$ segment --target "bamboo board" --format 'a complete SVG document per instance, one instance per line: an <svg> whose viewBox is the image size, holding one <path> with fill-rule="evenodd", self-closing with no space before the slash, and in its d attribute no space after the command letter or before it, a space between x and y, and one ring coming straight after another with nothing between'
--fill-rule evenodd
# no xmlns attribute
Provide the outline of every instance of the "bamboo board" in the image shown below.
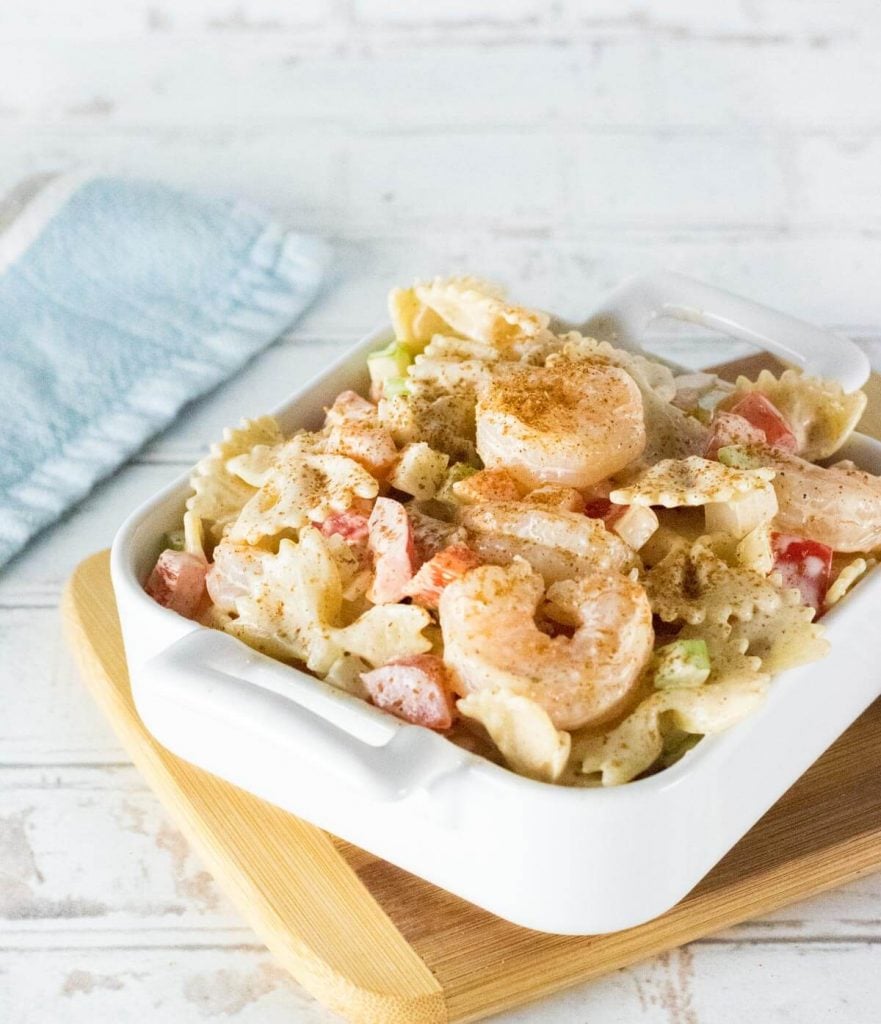
<svg viewBox="0 0 881 1024"><path fill-rule="evenodd" d="M410 1024L471 1021L617 969L881 868L881 701L875 703L803 777L680 905L653 922L612 935L576 938L547 935L516 927L333 837L168 753L143 728L132 701L106 551L83 561L69 581L63 605L66 632L85 681L134 762L222 888L284 967L320 1001L353 1021ZM881 431L881 383L870 381L871 412L861 426L876 435Z"/></svg>

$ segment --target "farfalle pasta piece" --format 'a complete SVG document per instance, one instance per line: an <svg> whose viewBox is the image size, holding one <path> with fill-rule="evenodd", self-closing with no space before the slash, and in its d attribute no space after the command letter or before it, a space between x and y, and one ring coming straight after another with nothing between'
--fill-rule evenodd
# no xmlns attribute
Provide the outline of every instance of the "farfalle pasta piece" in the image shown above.
<svg viewBox="0 0 881 1024"><path fill-rule="evenodd" d="M504 304L504 294L500 288L473 277L437 278L430 283L418 282L411 287L393 289L389 296L389 312L396 339L407 345L411 350L422 351L436 335L454 336L458 334L462 338L480 340L474 332L460 331L457 322L469 327L469 319L463 312L463 303L466 311L470 306L474 320L474 307L486 302ZM447 321L443 310L449 310L454 318Z"/></svg>
<svg viewBox="0 0 881 1024"><path fill-rule="evenodd" d="M394 288L390 293L388 303L390 317L396 339L414 350L421 350L435 334L450 333L450 328L438 314L418 298L413 289Z"/></svg>
<svg viewBox="0 0 881 1024"><path fill-rule="evenodd" d="M412 393L415 389L438 394L452 394L466 396L474 402L478 390L492 380L492 363L481 358L437 358L432 351L434 344L440 339L436 337L408 369L408 388ZM443 338L445 342L451 339Z"/></svg>
<svg viewBox="0 0 881 1024"><path fill-rule="evenodd" d="M183 515L184 550L195 555L206 556L205 532L203 520L193 510L187 510Z"/></svg>
<svg viewBox="0 0 881 1024"><path fill-rule="evenodd" d="M618 366L630 374L642 389L650 390L663 400L669 402L676 396L677 388L673 372L665 365L640 354L617 348L606 342L583 335L576 331L571 331L559 337L564 346L560 355L551 357L551 364L556 358L602 362Z"/></svg>
<svg viewBox="0 0 881 1024"><path fill-rule="evenodd" d="M261 574L255 577L251 592L234 600L238 618L227 625L226 630L256 649L273 657L304 662L311 671L324 674L344 651L332 636L332 627L339 614L342 602L341 582L336 564L323 537L316 529L304 529L298 543L283 538L276 555L261 560Z"/></svg>
<svg viewBox="0 0 881 1024"><path fill-rule="evenodd" d="M325 534L324 535L328 550L336 565L339 573L342 590L343 600L360 607L368 590L372 575L369 565L366 541L356 542L349 542L340 533Z"/></svg>
<svg viewBox="0 0 881 1024"><path fill-rule="evenodd" d="M663 753L665 728L674 728L693 735L708 735L724 731L749 715L763 702L767 689L767 676L758 676L749 680L734 680L685 689L669 689L657 691L643 701L636 710L615 728L606 734L576 739L575 751L581 762L581 772L587 775L600 772L603 786L619 785L630 781L650 768Z"/></svg>
<svg viewBox="0 0 881 1024"><path fill-rule="evenodd" d="M751 491L762 489L776 476L774 470L763 467L755 469L736 469L695 455L684 459L666 459L650 467L634 482L611 492L610 499L614 504L660 506L667 508L704 505L729 501Z"/></svg>
<svg viewBox="0 0 881 1024"><path fill-rule="evenodd" d="M447 454L453 461L476 462L475 431L475 401L473 392L464 391L445 393L431 386L420 388L418 380L410 392L382 399L379 404L379 422L389 430L397 445L402 447L409 443L425 442L433 448Z"/></svg>
<svg viewBox="0 0 881 1024"><path fill-rule="evenodd" d="M723 623L732 618L749 620L759 611L767 613L776 611L791 595L780 590L767 578L749 569L731 567L702 542L698 541L688 547L675 549L646 573L643 582L654 613L666 622L680 621L694 625L704 622Z"/></svg>
<svg viewBox="0 0 881 1024"><path fill-rule="evenodd" d="M857 557L842 568L835 579L829 587L825 599L826 608L831 607L838 603L865 573L869 567L869 562L861 557Z"/></svg>
<svg viewBox="0 0 881 1024"><path fill-rule="evenodd" d="M343 655L331 665L326 676L325 681L343 691L364 700L369 699L369 693L361 678L362 674L371 668L364 660L354 655Z"/></svg>
<svg viewBox="0 0 881 1024"><path fill-rule="evenodd" d="M371 607L346 627L339 624L344 594L339 568L328 540L312 527L302 530L299 542L282 539L277 554L261 558L260 575L254 574L248 593L235 598L237 617L225 626L226 631L263 653L288 661L302 661L312 671L324 676L343 654L357 656L373 668L394 658L423 653L431 649L431 640L421 634L431 621L430 614L420 607L399 604Z"/></svg>
<svg viewBox="0 0 881 1024"><path fill-rule="evenodd" d="M677 639L688 640L702 640L706 643L710 661L710 674L707 684L759 681L761 677L767 675L763 670L761 657L749 653L749 639L737 633L735 624L726 622L718 623L705 623L697 625L686 625L678 634Z"/></svg>
<svg viewBox="0 0 881 1024"><path fill-rule="evenodd" d="M379 421L391 433L398 445L423 442L455 458L469 462L475 459L475 405L478 390L492 379L492 365L500 356L493 346L483 342L444 334L434 336L422 352L408 368L406 389L401 393L384 398L379 404Z"/></svg>
<svg viewBox="0 0 881 1024"><path fill-rule="evenodd" d="M323 522L331 513L344 511L361 499L374 499L379 489L376 479L358 463L346 456L305 451L296 440L281 449L272 463L260 471L261 486L249 499L230 528L229 535L233 540L254 544L289 530L299 530L313 522Z"/></svg>
<svg viewBox="0 0 881 1024"><path fill-rule="evenodd" d="M698 546L726 564L731 574L721 585L722 595L729 588L736 593L739 587L745 596L749 588L743 581L750 580L756 594L762 589L768 590L769 600L756 601L745 607L726 609L724 601L721 608L712 597L708 602L708 615L705 621L688 623L677 636L682 639L702 639L707 643L712 668L710 682L717 682L732 678L747 679L759 672L773 674L789 667L819 659L829 650L821 625L813 622L814 611L800 602L798 591L779 588L779 577L765 580L765 573L747 570L740 561L740 546L734 547L726 535L711 535L702 538L692 549ZM698 570L691 581L683 587L699 587L704 575ZM658 583L657 579L652 587L646 586L651 598ZM671 565L671 577L677 574L677 568ZM764 580L765 587L759 588L756 580ZM777 590L778 601L771 596L772 590ZM725 573L717 567L721 581Z"/></svg>
<svg viewBox="0 0 881 1024"><path fill-rule="evenodd" d="M772 674L820 659L828 653L830 645L823 635L824 631L822 624L814 622L814 609L799 603L797 592L787 591L783 602L774 610L759 609L751 619L732 622L732 638L736 640L746 640L748 655L761 658L762 671Z"/></svg>
<svg viewBox="0 0 881 1024"><path fill-rule="evenodd" d="M642 458L650 463L665 459L681 459L704 453L710 432L697 419L683 412L651 389L641 387L647 442Z"/></svg>
<svg viewBox="0 0 881 1024"><path fill-rule="evenodd" d="M425 653L431 650L433 641L422 633L431 623L431 615L424 609L416 605L388 604L371 607L350 625L332 631L333 640L347 653L360 657L372 667L378 667L392 660Z"/></svg>
<svg viewBox="0 0 881 1024"><path fill-rule="evenodd" d="M734 404L746 393L758 391L771 401L788 423L798 442L798 455L809 461L816 461L830 456L840 448L854 430L866 406L867 397L861 390L847 394L836 381L806 376L793 369L787 369L777 378L769 370L763 370L754 383L745 377L737 378L735 395L726 404Z"/></svg>
<svg viewBox="0 0 881 1024"><path fill-rule="evenodd" d="M187 499L187 509L205 525L210 539L215 543L220 540L228 524L234 520L242 508L255 492L255 488L229 469L229 461L249 452L256 446L275 446L284 440L279 427L273 417L265 416L254 420L243 420L238 427L225 429L222 440L212 445L208 455L197 463L191 476L190 483L194 493Z"/></svg>
<svg viewBox="0 0 881 1024"><path fill-rule="evenodd" d="M548 782L557 782L567 765L571 747L571 737L568 732L557 730L544 708L530 698L504 690L492 691L486 690L472 693L457 702L457 709L464 716L480 722L485 728L506 762L518 774Z"/></svg>
<svg viewBox="0 0 881 1024"><path fill-rule="evenodd" d="M275 445L257 444L247 451L228 460L226 466L227 470L255 489L259 489L269 478L282 456L287 461L294 461L298 455L321 454L327 451L327 432L321 433L302 430L296 433L285 441Z"/></svg>
<svg viewBox="0 0 881 1024"><path fill-rule="evenodd" d="M560 351L564 347L565 341L548 330L542 329L535 334L527 335L513 340L503 348L489 342L453 335L435 334L409 369L410 379L436 380L441 381L445 374L452 387L457 385L457 376L469 376L478 383L483 383L493 371L503 372L507 363L524 362L533 365L543 365L549 356Z"/></svg>
<svg viewBox="0 0 881 1024"><path fill-rule="evenodd" d="M227 470L254 490L258 489L266 482L275 466L281 446L277 445L257 445L252 449L227 461Z"/></svg>
<svg viewBox="0 0 881 1024"><path fill-rule="evenodd" d="M696 538L702 546L706 548L730 566L736 567L741 564L737 556L738 539L723 531L703 534Z"/></svg>
<svg viewBox="0 0 881 1024"><path fill-rule="evenodd" d="M410 375L415 376L413 368L433 364L466 363L492 364L500 360L501 354L495 346L480 340L449 335L435 334L421 353L415 357L413 365L410 369Z"/></svg>
<svg viewBox="0 0 881 1024"><path fill-rule="evenodd" d="M546 314L508 303L500 289L474 278L436 278L431 283L413 285L413 293L420 302L435 312L457 334L502 348L519 339L536 336L548 326L549 318Z"/></svg>
<svg viewBox="0 0 881 1024"><path fill-rule="evenodd" d="M667 366L639 354L626 352L622 350L614 350L618 355L617 361L619 365L634 377L641 390L649 389L660 399L666 402L672 402L677 390L673 372Z"/></svg>

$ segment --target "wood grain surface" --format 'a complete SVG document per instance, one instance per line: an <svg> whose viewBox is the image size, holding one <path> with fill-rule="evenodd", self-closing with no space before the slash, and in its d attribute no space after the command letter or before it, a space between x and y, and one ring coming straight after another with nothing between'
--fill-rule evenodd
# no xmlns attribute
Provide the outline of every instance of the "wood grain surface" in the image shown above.
<svg viewBox="0 0 881 1024"><path fill-rule="evenodd" d="M324 832L172 755L153 740L138 717L132 699L109 571L109 555L106 551L85 561L75 572L64 595L62 606L68 640L74 649L84 680L134 762L218 881L266 945L301 984L332 1009L348 1014L351 1019L399 1024L426 1024L445 1019L441 990L436 980L363 886Z"/></svg>
<svg viewBox="0 0 881 1024"><path fill-rule="evenodd" d="M353 1020L373 1024L432 1024L437 1021L471 1021L614 970L881 868L881 702L877 702L813 767L683 902L656 921L612 935L577 938L546 935L516 927L339 840L169 754L150 738L132 704L106 552L86 560L73 575L62 603L67 633L88 686L134 762L235 905L284 967L324 1003Z"/></svg>

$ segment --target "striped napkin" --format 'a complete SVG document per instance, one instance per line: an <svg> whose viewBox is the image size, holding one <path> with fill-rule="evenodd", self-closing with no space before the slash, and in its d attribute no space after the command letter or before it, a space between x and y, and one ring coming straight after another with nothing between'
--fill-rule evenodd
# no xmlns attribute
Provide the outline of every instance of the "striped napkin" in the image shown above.
<svg viewBox="0 0 881 1024"><path fill-rule="evenodd" d="M197 197L158 183L79 175L32 178L14 190L0 209L0 566L173 419L184 404L216 386L291 325L317 293L329 256L324 242L281 228L259 210L231 199Z"/></svg>

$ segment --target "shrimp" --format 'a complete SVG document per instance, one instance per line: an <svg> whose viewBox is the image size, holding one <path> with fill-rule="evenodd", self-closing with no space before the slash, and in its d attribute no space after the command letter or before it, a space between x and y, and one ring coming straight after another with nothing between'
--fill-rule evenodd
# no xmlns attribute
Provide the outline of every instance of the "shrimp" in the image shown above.
<svg viewBox="0 0 881 1024"><path fill-rule="evenodd" d="M762 448L761 462L777 471L772 483L776 493L779 507L774 523L779 532L809 537L839 552L866 552L881 546L881 478L856 468L822 467L777 449Z"/></svg>
<svg viewBox="0 0 881 1024"><path fill-rule="evenodd" d="M526 502L487 502L480 505L465 506L461 511L460 522L469 532L470 544L484 562L507 565L517 556L522 557L550 583L582 576L598 571L620 571L633 565L633 552L619 537L612 533L599 521L582 514Z"/></svg>
<svg viewBox="0 0 881 1024"><path fill-rule="evenodd" d="M450 670L454 689L463 695L484 690L504 689L531 698L545 709L558 729L570 730L607 721L623 711L635 695L642 671L651 654L654 639L651 608L643 587L615 573L598 573L556 586L564 590L556 599L564 599L577 626L573 636L550 637L538 629L534 617L544 592L543 578L524 561L517 558L509 567L481 566L444 588L439 603L445 662Z"/></svg>
<svg viewBox="0 0 881 1024"><path fill-rule="evenodd" d="M479 394L476 410L477 451L488 468L503 467L530 490L548 483L579 488L588 487L623 469L643 452L647 443L641 393L634 379L618 366L561 359L551 366L516 369L489 383Z"/></svg>

